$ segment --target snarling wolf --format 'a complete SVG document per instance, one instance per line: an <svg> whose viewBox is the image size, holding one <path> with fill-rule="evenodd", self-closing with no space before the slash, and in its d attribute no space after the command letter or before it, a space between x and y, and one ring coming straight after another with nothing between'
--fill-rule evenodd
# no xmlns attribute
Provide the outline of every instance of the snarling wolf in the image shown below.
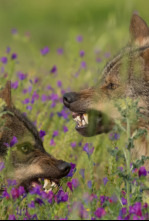
<svg viewBox="0 0 149 221"><path fill-rule="evenodd" d="M140 17L136 14L133 14L130 24L130 40L126 47L121 50L120 53L107 63L102 72L102 76L99 82L94 87L84 90L77 92L66 93L63 98L65 106L70 109L73 113L73 117L77 124L76 129L81 135L86 136L91 136L95 135L109 132L113 129L115 120L119 117L118 111L114 104L117 99L130 98L134 100L137 99L139 100L139 107L142 107L143 113L147 119L144 120L142 119L138 126L149 130L149 29L145 21ZM144 136L140 142L136 144L136 156L149 155L149 148L148 143L146 138Z"/></svg>
<svg viewBox="0 0 149 221"><path fill-rule="evenodd" d="M4 160L8 150L8 148L6 144L10 143L13 137L17 137L18 142L12 150L9 161L9 170L7 176L12 179L17 181L17 185L25 186L26 191L28 191L37 184L40 184L40 181L44 179L46 180L45 185L48 185L48 180L51 181L51 184L55 183L58 184L60 179L68 175L72 165L61 160L56 159L46 152L44 148L42 139L40 137L39 133L33 123L23 114L17 109L13 105L11 97L11 82L7 82L6 86L0 93L0 98L4 100L6 105L5 106L5 110L6 114L4 116L5 124L3 130L1 127L0 136L0 161Z"/></svg>

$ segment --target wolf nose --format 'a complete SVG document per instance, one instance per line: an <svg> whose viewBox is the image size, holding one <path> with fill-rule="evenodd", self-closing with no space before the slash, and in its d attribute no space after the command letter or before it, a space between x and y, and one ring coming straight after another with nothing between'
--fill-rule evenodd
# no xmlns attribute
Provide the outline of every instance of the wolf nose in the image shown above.
<svg viewBox="0 0 149 221"><path fill-rule="evenodd" d="M65 162L61 163L58 167L59 169L62 173L67 175L70 171L71 167L71 164Z"/></svg>
<svg viewBox="0 0 149 221"><path fill-rule="evenodd" d="M71 103L75 102L77 99L77 93L72 92L70 93L65 93L63 97L63 101L65 106L68 108L69 108Z"/></svg>

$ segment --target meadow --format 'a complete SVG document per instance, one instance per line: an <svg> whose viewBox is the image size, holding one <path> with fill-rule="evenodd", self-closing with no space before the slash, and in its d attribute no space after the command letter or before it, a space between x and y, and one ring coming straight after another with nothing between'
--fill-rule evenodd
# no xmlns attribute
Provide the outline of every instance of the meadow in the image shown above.
<svg viewBox="0 0 149 221"><path fill-rule="evenodd" d="M117 131L90 138L81 137L75 130L75 123L69 110L63 106L63 93L70 91L75 91L92 86L100 77L103 68L110 58L122 47L126 45L129 39L129 23L133 11L137 11L149 23L148 8L149 4L145 0L139 1L118 0L112 1L82 0L78 2L71 2L67 0L60 1L30 1L26 0L21 3L17 0L0 2L0 27L1 31L0 40L0 84L2 88L9 79L12 83L12 95L14 104L34 122L39 131L45 131L44 146L47 151L58 159L62 159L72 164L70 175L62 180L60 189L51 191L47 194L37 187L27 195L24 190L15 188L15 182L10 182L0 198L0 219L19 220L83 220L88 219L101 220L149 220L148 205L149 201L143 190L148 172L142 164L148 159L144 157L130 165L124 152L124 146L132 141L130 149L126 150L128 157L132 148L133 138L124 133L118 127ZM137 119L137 103L126 101L124 110L119 107L120 112L126 111L128 120L130 111L135 112ZM2 174L5 166L0 162L0 170ZM137 137L141 136L146 131L138 131ZM1 101L0 106L3 111L3 102ZM2 175L0 180L3 184Z"/></svg>

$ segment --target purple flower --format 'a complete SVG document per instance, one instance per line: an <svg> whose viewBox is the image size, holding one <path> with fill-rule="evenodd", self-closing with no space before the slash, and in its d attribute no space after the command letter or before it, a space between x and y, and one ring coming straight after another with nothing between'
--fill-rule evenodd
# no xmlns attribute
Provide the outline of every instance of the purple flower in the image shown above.
<svg viewBox="0 0 149 221"><path fill-rule="evenodd" d="M0 173L5 167L5 166L4 162L0 162Z"/></svg>
<svg viewBox="0 0 149 221"><path fill-rule="evenodd" d="M18 59L16 58L18 57L16 53L13 53L11 57L12 60Z"/></svg>
<svg viewBox="0 0 149 221"><path fill-rule="evenodd" d="M116 133L112 133L109 135L109 139L113 141L117 141L120 137L120 135Z"/></svg>
<svg viewBox="0 0 149 221"><path fill-rule="evenodd" d="M50 144L50 146L55 146L56 144L54 140L55 139L51 139Z"/></svg>
<svg viewBox="0 0 149 221"><path fill-rule="evenodd" d="M39 199L41 198L36 198L35 203L39 204L41 207L44 203L43 200Z"/></svg>
<svg viewBox="0 0 149 221"><path fill-rule="evenodd" d="M76 171L76 164L71 163L71 169L68 175L66 176L69 177L73 177L73 176Z"/></svg>
<svg viewBox="0 0 149 221"><path fill-rule="evenodd" d="M17 80L16 82L11 83L11 87L14 89L17 89L19 84Z"/></svg>
<svg viewBox="0 0 149 221"><path fill-rule="evenodd" d="M48 47L46 47L40 50L40 51L43 56L47 55L50 51Z"/></svg>
<svg viewBox="0 0 149 221"><path fill-rule="evenodd" d="M80 52L80 57L84 57L85 53L82 49Z"/></svg>
<svg viewBox="0 0 149 221"><path fill-rule="evenodd" d="M30 105L25 108L30 111L32 110L32 105L31 107Z"/></svg>
<svg viewBox="0 0 149 221"><path fill-rule="evenodd" d="M23 186L19 186L18 192L19 190L19 195L22 196L25 194L25 190Z"/></svg>
<svg viewBox="0 0 149 221"><path fill-rule="evenodd" d="M57 67L55 66L54 65L50 72L52 73L56 73L57 71Z"/></svg>
<svg viewBox="0 0 149 221"><path fill-rule="evenodd" d="M14 200L18 199L20 195L19 194L19 190L16 188L12 188L11 193L12 197Z"/></svg>
<svg viewBox="0 0 149 221"><path fill-rule="evenodd" d="M105 55L106 58L109 58L111 56L110 52L106 52Z"/></svg>
<svg viewBox="0 0 149 221"><path fill-rule="evenodd" d="M63 126L63 130L65 134L66 133L68 132L68 128L65 126Z"/></svg>
<svg viewBox="0 0 149 221"><path fill-rule="evenodd" d="M77 188L79 185L79 183L78 179L72 179L72 184L74 188Z"/></svg>
<svg viewBox="0 0 149 221"><path fill-rule="evenodd" d="M86 65L87 66L85 61L82 61L81 64L81 68L86 69Z"/></svg>
<svg viewBox="0 0 149 221"><path fill-rule="evenodd" d="M103 180L104 185L105 187L108 182L109 181L107 177L103 178Z"/></svg>
<svg viewBox="0 0 149 221"><path fill-rule="evenodd" d="M68 193L66 193L62 190L59 190L58 194L55 196L55 200L58 204L62 202L67 202L68 200Z"/></svg>
<svg viewBox="0 0 149 221"><path fill-rule="evenodd" d="M11 31L12 34L15 35L18 33L17 29L15 28L14 27Z"/></svg>
<svg viewBox="0 0 149 221"><path fill-rule="evenodd" d="M27 75L23 73L19 72L18 75L19 79L22 81L26 79L27 77Z"/></svg>
<svg viewBox="0 0 149 221"><path fill-rule="evenodd" d="M7 64L8 59L6 58L8 57L3 57L2 56L1 61L3 64Z"/></svg>
<svg viewBox="0 0 149 221"><path fill-rule="evenodd" d="M59 134L59 132L58 131L54 131L53 134L52 138L53 136L53 138L58 136Z"/></svg>
<svg viewBox="0 0 149 221"><path fill-rule="evenodd" d="M79 173L82 177L84 180L85 178L85 169L81 169Z"/></svg>
<svg viewBox="0 0 149 221"><path fill-rule="evenodd" d="M89 155L87 156L91 156L92 155L94 151L94 147L90 148L90 145L87 143L86 143L83 148L83 152L84 151Z"/></svg>
<svg viewBox="0 0 149 221"><path fill-rule="evenodd" d="M11 50L11 48L9 47L6 48L6 53L9 54Z"/></svg>
<svg viewBox="0 0 149 221"><path fill-rule="evenodd" d="M14 180L8 179L7 182L8 187L16 186L17 184L16 180Z"/></svg>
<svg viewBox="0 0 149 221"><path fill-rule="evenodd" d="M63 82L59 81L58 80L57 85L60 89L62 87L62 83Z"/></svg>
<svg viewBox="0 0 149 221"><path fill-rule="evenodd" d="M100 58L96 58L96 62L99 63L103 62L102 61L102 59Z"/></svg>
<svg viewBox="0 0 149 221"><path fill-rule="evenodd" d="M80 217L83 221L83 219L88 219L88 213L84 207L83 204L81 204L80 209Z"/></svg>
<svg viewBox="0 0 149 221"><path fill-rule="evenodd" d="M72 182L68 182L67 185L69 189L73 192L73 187Z"/></svg>
<svg viewBox="0 0 149 221"><path fill-rule="evenodd" d="M71 145L72 148L74 148L78 145L77 144L76 142L72 142Z"/></svg>
<svg viewBox="0 0 149 221"><path fill-rule="evenodd" d="M83 37L80 35L79 36L78 35L76 39L78 42L82 42L83 41Z"/></svg>
<svg viewBox="0 0 149 221"><path fill-rule="evenodd" d="M17 142L18 144L18 141L16 137L14 136L10 143L10 147L13 147Z"/></svg>
<svg viewBox="0 0 149 221"><path fill-rule="evenodd" d="M142 215L142 206L140 202L138 202L132 206L130 206L129 212L130 214L134 214L141 217Z"/></svg>
<svg viewBox="0 0 149 221"><path fill-rule="evenodd" d="M145 167L141 167L139 170L138 175L139 173L139 177L143 176L147 176L147 169L146 171Z"/></svg>
<svg viewBox="0 0 149 221"><path fill-rule="evenodd" d="M106 203L104 202L110 199L109 198L105 196L100 196L101 205L102 204Z"/></svg>
<svg viewBox="0 0 149 221"><path fill-rule="evenodd" d="M42 130L40 130L39 134L41 139L42 138L45 136L46 136L46 132Z"/></svg>
<svg viewBox="0 0 149 221"><path fill-rule="evenodd" d="M127 205L127 201L123 196L122 198L122 203L123 205Z"/></svg>
<svg viewBox="0 0 149 221"><path fill-rule="evenodd" d="M90 190L92 187L92 181L88 181L88 186Z"/></svg>
<svg viewBox="0 0 149 221"><path fill-rule="evenodd" d="M34 201L31 201L30 205L29 203L28 206L30 208L35 208L35 204Z"/></svg>
<svg viewBox="0 0 149 221"><path fill-rule="evenodd" d="M16 220L16 219L15 215L9 215L9 220Z"/></svg>
<svg viewBox="0 0 149 221"><path fill-rule="evenodd" d="M21 103L25 104L29 104L30 103L30 99L28 98L27 98Z"/></svg>
<svg viewBox="0 0 149 221"><path fill-rule="evenodd" d="M10 195L8 193L6 189L5 189L3 193L2 192L2 197L8 199L10 199Z"/></svg>
<svg viewBox="0 0 149 221"><path fill-rule="evenodd" d="M57 49L57 52L60 56L61 55L65 52L64 51L62 48L58 48L60 49Z"/></svg>
<svg viewBox="0 0 149 221"><path fill-rule="evenodd" d="M105 208L98 208L95 213L95 216L100 219L104 216L106 215L106 213L104 209Z"/></svg>

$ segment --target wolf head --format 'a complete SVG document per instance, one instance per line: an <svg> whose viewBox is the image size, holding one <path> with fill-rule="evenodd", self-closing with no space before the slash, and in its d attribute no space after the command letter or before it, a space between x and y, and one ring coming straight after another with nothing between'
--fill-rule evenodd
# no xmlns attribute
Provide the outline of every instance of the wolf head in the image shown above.
<svg viewBox="0 0 149 221"><path fill-rule="evenodd" d="M6 114L2 116L5 122L4 126L0 131L0 160L4 160L7 153L8 148L6 144L10 144L13 137L17 137L18 143L11 149L11 153L10 158L8 164L9 171L6 175L7 177L17 181L17 185L20 185L25 187L27 191L34 185L39 183L41 179L50 180L52 184L52 182L58 183L61 178L68 175L71 167L70 164L65 162L61 160L56 159L45 151L42 140L40 137L39 133L33 123L23 114L13 106L11 98L11 82L7 82L6 86L0 93L0 97L6 102L5 109Z"/></svg>
<svg viewBox="0 0 149 221"><path fill-rule="evenodd" d="M129 97L133 99L139 99L139 106L144 108L145 115L149 117L149 74L149 29L145 21L136 14L133 14L130 24L130 37L131 39L128 45L116 56L110 61L108 63L103 70L100 81L93 87L88 89L77 92L66 93L63 98L65 106L70 109L73 113L73 118L77 123L76 130L84 136L91 136L103 133L107 133L113 128L115 119L120 115L115 107L114 102L118 99L125 98Z"/></svg>

